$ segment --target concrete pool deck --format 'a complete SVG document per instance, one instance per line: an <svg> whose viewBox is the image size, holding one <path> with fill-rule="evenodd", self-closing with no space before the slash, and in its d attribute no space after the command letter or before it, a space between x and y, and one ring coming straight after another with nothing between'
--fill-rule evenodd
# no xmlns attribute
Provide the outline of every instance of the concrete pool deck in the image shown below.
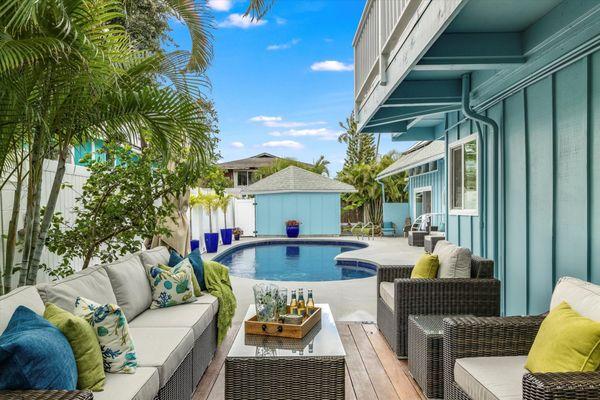
<svg viewBox="0 0 600 400"><path fill-rule="evenodd" d="M252 286L260 282L271 282L290 289L302 288L307 289L313 289L316 303L329 303L335 319L339 321L376 322L376 276L366 278L335 281L312 282L276 281L265 281L231 276L232 286L238 302L238 307L233 322L241 322L249 305L254 303ZM406 238L376 238L372 240L360 239L353 237L313 237L307 238L303 237L299 240L329 240L355 242L359 242L367 244L366 248L345 252L337 256L336 259L369 262L381 265L397 265L414 264L424 251L422 247L415 247L409 246ZM239 245L263 241L288 241L288 238L264 238L245 238L230 245L220 245L217 253L203 253L204 258L211 259L224 252Z"/></svg>

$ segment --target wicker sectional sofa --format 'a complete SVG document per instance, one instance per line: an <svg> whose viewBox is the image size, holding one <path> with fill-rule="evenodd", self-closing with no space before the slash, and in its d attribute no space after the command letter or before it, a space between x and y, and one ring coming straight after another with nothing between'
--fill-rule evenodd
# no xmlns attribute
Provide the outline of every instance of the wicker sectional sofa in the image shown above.
<svg viewBox="0 0 600 400"><path fill-rule="evenodd" d="M75 299L80 296L102 303L116 303L121 307L128 321L138 360L138 368L135 374L107 374L104 391L92 393L95 400L189 400L214 355L217 345L216 321L218 308L218 300L206 292L193 303L162 309L149 309L152 300L151 289L146 276L144 265L168 264L169 252L162 246L154 249L131 255L109 264L92 267L56 283L22 287L0 298L0 334L2 333L16 308L23 305L42 315L44 311L44 302L51 302L68 311L73 311Z"/></svg>
<svg viewBox="0 0 600 400"><path fill-rule="evenodd" d="M457 315L496 316L500 315L500 282L493 277L493 261L471 255L471 278L419 279L409 279L414 265L380 266L377 273L377 324L398 358L407 358L408 319L409 315Z"/></svg>

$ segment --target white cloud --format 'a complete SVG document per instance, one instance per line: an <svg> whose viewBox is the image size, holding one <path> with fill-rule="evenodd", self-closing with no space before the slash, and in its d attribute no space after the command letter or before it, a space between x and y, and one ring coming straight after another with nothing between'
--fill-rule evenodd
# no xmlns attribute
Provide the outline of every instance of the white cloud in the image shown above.
<svg viewBox="0 0 600 400"><path fill-rule="evenodd" d="M267 23L267 20L261 19L253 19L249 16L245 16L242 14L236 13L232 13L223 21L218 24L219 27L227 28L232 27L246 29L263 25Z"/></svg>
<svg viewBox="0 0 600 400"><path fill-rule="evenodd" d="M269 141L262 144L262 147L273 148L280 148L299 149L303 149L304 147L301 143L291 140L282 140L280 141Z"/></svg>
<svg viewBox="0 0 600 400"><path fill-rule="evenodd" d="M300 42L300 39L294 39L290 41L282 44L274 44L267 46L266 50L272 51L283 50L288 49L297 44Z"/></svg>
<svg viewBox="0 0 600 400"><path fill-rule="evenodd" d="M243 143L239 141L235 141L231 143L230 146L234 148L243 148L245 147L244 143Z"/></svg>
<svg viewBox="0 0 600 400"><path fill-rule="evenodd" d="M278 116L268 116L261 115L250 118L249 121L259 123L267 127L276 128L294 128L327 124L323 121L310 121L306 122L290 121L284 121L282 117Z"/></svg>
<svg viewBox="0 0 600 400"><path fill-rule="evenodd" d="M316 71L331 71L335 72L346 71L352 71L354 68L352 64L346 64L339 61L331 60L316 62L311 65L311 70Z"/></svg>
<svg viewBox="0 0 600 400"><path fill-rule="evenodd" d="M208 7L216 11L226 12L230 10L231 9L233 5L233 1L231 0L208 0Z"/></svg>
<svg viewBox="0 0 600 400"><path fill-rule="evenodd" d="M286 131L273 131L268 133L272 136L279 137L287 136L292 137L315 137L321 140L337 140L337 139L341 133L340 131L334 131L328 128L316 128L314 129L290 129Z"/></svg>
<svg viewBox="0 0 600 400"><path fill-rule="evenodd" d="M284 18L279 17L275 17L275 20L278 25L285 25L287 22L288 21Z"/></svg>
<svg viewBox="0 0 600 400"><path fill-rule="evenodd" d="M254 122L262 122L281 121L282 119L282 117L278 116L270 116L258 115L260 116L256 116L249 119L249 121Z"/></svg>

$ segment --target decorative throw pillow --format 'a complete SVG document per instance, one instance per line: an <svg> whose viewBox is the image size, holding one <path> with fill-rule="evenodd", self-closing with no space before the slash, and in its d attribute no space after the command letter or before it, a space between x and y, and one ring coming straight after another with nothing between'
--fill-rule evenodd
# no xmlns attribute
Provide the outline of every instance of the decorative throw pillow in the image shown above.
<svg viewBox="0 0 600 400"><path fill-rule="evenodd" d="M182 261L172 268L166 265L158 265L158 267L166 271L171 271L177 273L180 268L184 267L188 268L192 268L191 264L187 258L182 260ZM195 296L198 297L202 296L202 292L196 277L193 273L191 275L192 279L193 291Z"/></svg>
<svg viewBox="0 0 600 400"><path fill-rule="evenodd" d="M44 314L44 318L57 327L67 339L73 351L77 365L78 377L77 388L83 390L102 391L105 383L105 375L103 367L103 361L101 349L93 329L87 321L70 313L51 303L47 303Z"/></svg>
<svg viewBox="0 0 600 400"><path fill-rule="evenodd" d="M439 263L438 278L461 278L466 279L471 277L471 251L467 248L457 246L446 240L442 240L437 243L433 252L433 254L438 256Z"/></svg>
<svg viewBox="0 0 600 400"><path fill-rule="evenodd" d="M130 335L127 320L120 307L114 304L100 304L86 298L78 297L76 300L74 314L81 317L87 321L93 328L100 346L103 359L104 371L114 373L135 373L137 366L137 359L133 342Z"/></svg>
<svg viewBox="0 0 600 400"><path fill-rule="evenodd" d="M72 349L64 335L53 325L42 317L27 307L19 306L13 314L6 329L0 337L0 390L16 390L21 389L44 390L75 390L77 382L77 368Z"/></svg>
<svg viewBox="0 0 600 400"><path fill-rule="evenodd" d="M185 258L189 259L193 269L194 274L202 291L206 291L207 289L205 282L204 273L204 267L199 248L195 250L188 254ZM180 256L177 252L171 250L170 258L168 263L169 267L174 267L181 262L184 258Z"/></svg>
<svg viewBox="0 0 600 400"><path fill-rule="evenodd" d="M415 265L411 273L411 279L432 279L436 278L439 265L438 256L436 255L424 253L419 259Z"/></svg>
<svg viewBox="0 0 600 400"><path fill-rule="evenodd" d="M563 302L551 310L542 323L531 348L525 366L531 373L564 372L579 372L596 371L600 365L600 323L582 316L571 308L568 303Z"/></svg>
<svg viewBox="0 0 600 400"><path fill-rule="evenodd" d="M192 279L193 274L192 269L184 265L176 270L164 270L157 266L153 266L147 269L148 276L152 292L153 299L150 308L153 309L169 307L195 301Z"/></svg>

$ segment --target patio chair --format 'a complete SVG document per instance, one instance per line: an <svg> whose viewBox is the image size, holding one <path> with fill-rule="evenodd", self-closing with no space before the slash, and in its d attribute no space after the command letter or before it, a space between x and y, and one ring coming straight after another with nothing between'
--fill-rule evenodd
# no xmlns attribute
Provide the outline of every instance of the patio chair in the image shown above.
<svg viewBox="0 0 600 400"><path fill-rule="evenodd" d="M487 391L497 398L521 398L525 400L554 399L600 399L600 372L538 373L529 373L524 367L528 354L543 320L545 316L525 316L523 317L453 317L444 319L443 355L444 359L444 387L445 399L456 400L477 399L481 390ZM581 315L597 320L600 303L600 286L572 278L561 278L557 284L551 299L550 310L565 300Z"/></svg>
<svg viewBox="0 0 600 400"><path fill-rule="evenodd" d="M396 236L396 225L395 223L390 221L386 222L384 221L382 225L382 235L385 236Z"/></svg>
<svg viewBox="0 0 600 400"><path fill-rule="evenodd" d="M377 324L398 358L407 358L407 332L409 315L463 315L470 314L478 316L500 316L500 281L494 278L494 262L477 256L471 256L471 277L464 279L459 278L409 279L414 265L379 266L377 274Z"/></svg>

